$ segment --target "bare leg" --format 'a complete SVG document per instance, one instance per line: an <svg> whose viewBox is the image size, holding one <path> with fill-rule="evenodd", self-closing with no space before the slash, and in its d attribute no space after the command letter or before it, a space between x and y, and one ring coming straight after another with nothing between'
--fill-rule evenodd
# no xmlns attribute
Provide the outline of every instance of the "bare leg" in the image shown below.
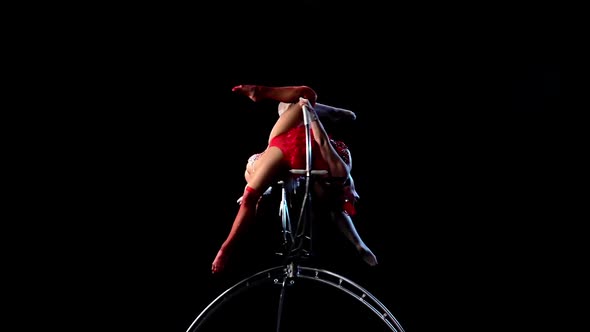
<svg viewBox="0 0 590 332"><path fill-rule="evenodd" d="M342 189L349 192L345 195L352 195L351 199L355 199L359 196L354 188L354 183L350 174L352 162L349 150L348 152L348 164L342 159L330 141L329 137L317 115L312 107L313 117L316 117L311 123L311 127L314 137L320 148L320 152L322 156L328 163L330 170L330 175L334 177L348 177L350 181L349 185ZM355 227L352 219L350 215L344 211L331 212L331 214L338 227L348 240L352 242L364 261L371 266L377 265L377 258L370 249L364 242L358 233Z"/></svg>
<svg viewBox="0 0 590 332"><path fill-rule="evenodd" d="M275 137L303 123L302 105L298 105L300 98L305 98L313 105L317 99L317 95L314 90L307 86L296 86L274 87L254 85L238 85L233 88L232 91L246 96L255 102L266 99L273 100L283 103L289 104L284 106L284 110L272 129L269 136L269 143Z"/></svg>
<svg viewBox="0 0 590 332"><path fill-rule="evenodd" d="M296 103L294 104L290 104L286 110L283 113L277 120L275 124L271 130L269 137L269 144L273 138L287 132L288 131L293 128L303 124L303 116L302 109L301 105Z"/></svg>
<svg viewBox="0 0 590 332"><path fill-rule="evenodd" d="M328 105L319 103L316 103L314 107L317 114L322 120L327 119L325 120L336 121L334 122L345 120L356 120L356 114L349 110Z"/></svg>
<svg viewBox="0 0 590 332"><path fill-rule="evenodd" d="M364 261L371 266L374 266L378 264L377 258L370 249L364 242L361 238L356 229L353 222L351 217L346 213L342 211L332 213L332 217L336 223L339 228L347 239L351 241L361 256Z"/></svg>
<svg viewBox="0 0 590 332"><path fill-rule="evenodd" d="M282 164L283 154L280 149L271 146L257 161L257 171L252 175L243 195L239 209L231 228L229 234L219 250L212 264L212 272L215 273L222 271L225 267L234 245L236 238L255 220L256 208L259 199L266 188L270 185L272 180L280 169Z"/></svg>
<svg viewBox="0 0 590 332"><path fill-rule="evenodd" d="M350 168L341 158L332 144L326 131L321 122L317 118L317 114L314 113L315 120L311 121L311 128L313 132L314 139L317 143L320 149L320 153L325 161L328 163L330 176L335 177L347 177L350 173Z"/></svg>
<svg viewBox="0 0 590 332"><path fill-rule="evenodd" d="M317 95L314 90L307 86L294 86L274 87L255 85L238 85L233 88L232 91L245 95L255 102L266 99L277 100L275 101L290 103L297 103L300 98L308 99L313 106L317 99Z"/></svg>

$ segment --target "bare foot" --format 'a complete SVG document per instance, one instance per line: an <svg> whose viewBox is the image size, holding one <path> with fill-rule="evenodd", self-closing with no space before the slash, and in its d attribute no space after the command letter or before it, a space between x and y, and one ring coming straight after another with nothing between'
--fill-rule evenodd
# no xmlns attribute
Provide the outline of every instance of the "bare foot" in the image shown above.
<svg viewBox="0 0 590 332"><path fill-rule="evenodd" d="M363 260L368 264L371 266L375 266L379 263L378 262L376 257L368 247L364 246L364 247L359 248L359 251Z"/></svg>
<svg viewBox="0 0 590 332"><path fill-rule="evenodd" d="M217 254L212 264L212 273L217 273L221 272L224 268L226 263L227 263L227 255L220 249Z"/></svg>
<svg viewBox="0 0 590 332"><path fill-rule="evenodd" d="M330 121L338 122L343 121L352 121L356 119L356 114L349 110L319 103L316 102L315 109L318 115L322 120L326 119Z"/></svg>
<svg viewBox="0 0 590 332"><path fill-rule="evenodd" d="M246 96L255 102L259 100L256 96L257 85L239 85L232 88L232 92L235 92Z"/></svg>

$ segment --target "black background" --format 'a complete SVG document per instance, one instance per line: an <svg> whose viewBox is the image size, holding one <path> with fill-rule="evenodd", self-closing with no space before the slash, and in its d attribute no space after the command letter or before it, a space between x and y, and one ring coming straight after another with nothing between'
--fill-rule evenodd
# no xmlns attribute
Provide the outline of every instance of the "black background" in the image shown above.
<svg viewBox="0 0 590 332"><path fill-rule="evenodd" d="M263 149L277 111L274 103L255 103L230 91L237 84L282 85L309 85L317 91L319 102L351 109L359 116L354 123L330 129L349 144L353 157L353 174L361 198L355 220L359 232L381 262L374 269L366 266L338 233L327 231L322 246L322 266L353 280L377 297L395 315L407 332L441 329L531 328L555 325L546 319L555 309L551 290L539 288L562 263L555 252L561 183L567 153L562 145L570 115L561 108L562 12L548 7L429 5L331 5L305 2L212 4L208 7L150 4L75 8L74 14L56 16L51 30L37 29L34 33L46 58L42 64L30 62L42 75L36 84L47 88L45 98L53 106L51 112L42 113L35 124L49 133L35 142L35 155L45 166L35 173L37 208L50 222L36 226L33 242L47 249L34 251L36 270L52 272L32 275L41 311L58 299L66 303L47 318L61 326L85 326L128 331L151 329L170 332L185 331L200 312L224 290L251 273L276 265L272 240L277 234L267 220L250 232L233 266L225 275L212 276L210 265L237 212L236 200L244 189L243 171L248 156ZM319 322L300 330L339 329L351 325L359 307L348 308L340 296L321 289L294 303L310 310L299 319ZM257 297L228 309L226 322L247 330L273 330L275 297ZM361 313L358 322L377 325Z"/></svg>

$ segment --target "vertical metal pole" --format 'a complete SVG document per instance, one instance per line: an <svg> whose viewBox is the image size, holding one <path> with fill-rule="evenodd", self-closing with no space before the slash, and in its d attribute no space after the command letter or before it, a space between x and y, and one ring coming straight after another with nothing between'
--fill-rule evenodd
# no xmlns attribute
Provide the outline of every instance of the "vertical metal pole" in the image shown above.
<svg viewBox="0 0 590 332"><path fill-rule="evenodd" d="M282 283L281 290L279 298L278 310L277 315L277 321L276 332L280 332L282 318L282 314L284 302L284 298L286 289L286 281L287 277L284 277Z"/></svg>
<svg viewBox="0 0 590 332"><path fill-rule="evenodd" d="M311 137L311 135L309 113L307 106L303 106L302 109L305 128L306 140L306 176L308 179L311 175L312 164Z"/></svg>
<svg viewBox="0 0 590 332"><path fill-rule="evenodd" d="M311 196L310 192L312 169L312 154L311 133L309 112L308 107L304 105L302 108L305 130L306 144L306 159L305 182L305 192L300 213L300 218L299 225L302 231L298 234L303 237L299 240L309 240L308 253L311 253L311 224L310 220L311 212Z"/></svg>

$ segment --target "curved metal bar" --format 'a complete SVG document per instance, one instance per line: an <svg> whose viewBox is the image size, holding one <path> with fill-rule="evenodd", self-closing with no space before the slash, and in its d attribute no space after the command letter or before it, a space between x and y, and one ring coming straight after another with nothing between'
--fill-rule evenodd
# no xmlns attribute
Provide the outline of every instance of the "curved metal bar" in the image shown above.
<svg viewBox="0 0 590 332"><path fill-rule="evenodd" d="M359 300L372 311L376 314L395 332L404 332L404 330L399 322L387 308L378 299L365 289L353 281L338 274L326 270L301 266L297 267L296 277L310 280L314 280L334 287ZM337 282L333 281L323 276L331 277L337 279ZM347 288L348 285L358 292L358 294ZM307 275L308 272L312 275Z"/></svg>
<svg viewBox="0 0 590 332"><path fill-rule="evenodd" d="M299 266L293 269L293 263L285 266L278 266L257 273L242 280L229 288L215 299L201 312L188 329L187 332L196 332L201 324L225 301L237 295L245 290L272 280L273 283L278 284L280 275L282 278L282 285L281 296L279 304L279 315L277 323L277 332L280 325L284 287L287 278L295 279L298 278L316 281L334 287L355 298L368 308L375 314L394 332L405 332L400 323L384 304L368 291L356 283L349 279L333 272L321 269Z"/></svg>
<svg viewBox="0 0 590 332"><path fill-rule="evenodd" d="M254 274L238 282L223 292L206 307L201 312L191 324L187 330L187 332L192 332L197 331L201 324L205 322L207 317L214 313L217 308L227 301L246 290L261 284L269 280L273 280L273 282L278 275L282 275L286 273L287 267L285 266L279 266L267 269Z"/></svg>

